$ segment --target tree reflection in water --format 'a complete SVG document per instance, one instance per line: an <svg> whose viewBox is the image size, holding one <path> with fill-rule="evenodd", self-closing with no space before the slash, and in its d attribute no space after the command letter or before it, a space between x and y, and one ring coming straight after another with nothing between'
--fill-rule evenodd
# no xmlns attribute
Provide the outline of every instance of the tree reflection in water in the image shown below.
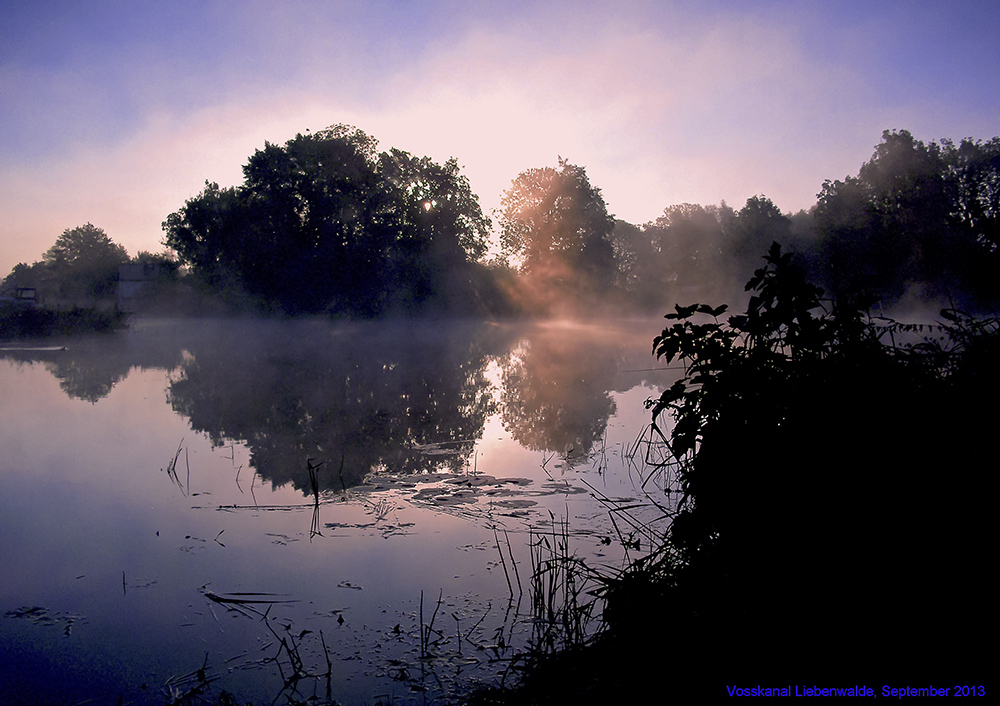
<svg viewBox="0 0 1000 706"><path fill-rule="evenodd" d="M458 471L463 467L494 405L485 365L497 352L496 328L473 324L441 327L413 322L393 327L369 324L334 327L315 322L281 324L290 335L276 338L266 328L249 337L237 331L194 346L170 381L169 400L174 409L188 417L194 429L205 432L220 446L232 439L244 441L251 451L251 462L260 476L277 486L289 483L306 494L312 491L308 468L323 464L315 476L319 491L342 490L360 483L372 471L391 469L393 473L414 474L444 469ZM422 447L447 445L450 454L427 455Z"/></svg>
<svg viewBox="0 0 1000 706"><path fill-rule="evenodd" d="M619 366L620 352L606 333L601 337L579 336L580 331L568 332L562 327L542 327L510 354L504 361L501 400L501 413L504 425L515 440L527 449L557 453L571 466L586 460L594 446L603 436L609 418L615 411L615 404L610 395Z"/></svg>
<svg viewBox="0 0 1000 706"><path fill-rule="evenodd" d="M210 320L141 321L133 331L99 338L74 340L64 351L4 352L4 357L43 362L68 396L96 403L134 368L162 368L170 371L167 402L219 448L235 441L246 444L255 473L274 486L290 484L306 496L355 487L372 473L397 476L465 470L488 418L499 412L504 427L523 448L558 454L569 468L586 460L602 438L616 405L611 395L623 366L648 367L648 358L630 363L624 358L633 347L626 329L593 325L407 321L401 322L333 323L321 320L285 321L227 319ZM645 330L636 334L648 341Z"/></svg>

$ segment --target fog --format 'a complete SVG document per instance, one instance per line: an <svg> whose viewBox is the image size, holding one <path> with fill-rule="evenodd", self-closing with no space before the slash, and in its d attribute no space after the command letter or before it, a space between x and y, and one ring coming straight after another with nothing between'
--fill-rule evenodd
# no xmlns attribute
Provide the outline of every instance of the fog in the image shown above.
<svg viewBox="0 0 1000 706"><path fill-rule="evenodd" d="M266 625L212 599L251 591L282 595L269 612L298 633L309 674L325 673L321 629L334 666L332 695L341 703L370 703L377 694L452 693L479 679L493 679L512 649L525 646L533 631L524 606L498 610L528 588L530 535L554 531L554 522L569 521L573 545L596 566L620 566L636 541L615 529L607 510L626 501L654 528L661 512L644 494L666 501L654 478L647 487L633 447L648 419L642 402L667 381L648 351L658 320L535 323L452 320L341 322L234 317L164 318L144 316L119 333L54 341L50 346L5 347L0 354L0 443L6 451L0 467L5 483L2 562L10 568L0 595L8 615L0 623L0 640L21 657L0 669L4 683L58 701L124 695L134 703L157 703L166 681L206 665L220 686L253 702L268 702L283 692L279 671ZM420 660L418 610L421 591L431 605L441 591L448 611L459 617L463 643L436 641L431 659ZM510 571L515 558L520 575L509 588L498 561L495 527ZM66 655L66 673L54 681L43 665L57 652ZM85 667L99 658L114 666L88 675ZM323 679L303 680L299 687L323 690Z"/></svg>

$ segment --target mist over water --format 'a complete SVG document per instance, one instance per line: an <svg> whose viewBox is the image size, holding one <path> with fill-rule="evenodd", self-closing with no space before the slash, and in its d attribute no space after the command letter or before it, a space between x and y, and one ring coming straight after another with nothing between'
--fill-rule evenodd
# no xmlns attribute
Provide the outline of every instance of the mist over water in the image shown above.
<svg viewBox="0 0 1000 706"><path fill-rule="evenodd" d="M11 701L174 703L228 692L257 703L316 697L327 703L438 702L477 684L500 684L519 649L579 646L601 619L604 594L611 600L604 631L629 644L650 625L657 600L620 593L632 570L655 565L685 541L706 562L698 542L733 541L732 565L775 545L797 559L816 549L803 528L812 522L835 556L867 546L890 525L877 498L899 496L892 476L866 479L870 532L855 522L853 544L813 512L801 513L799 463L835 476L855 458L842 439L890 425L896 437L925 438L922 388L900 377L895 354L934 352L926 326L869 325L865 312L924 325L951 318L959 348L977 326L940 307L986 310L998 300L990 273L996 245L976 233L996 212L955 219L951 202L923 198L896 221L876 217L882 196L902 205L894 159L957 154L951 144L924 146L905 131L889 133L856 179L825 183L816 209L789 216L763 195L751 197L742 209L679 203L642 227L615 220L581 166L523 171L506 194L500 220L502 255L485 260L487 222L454 159L441 166L396 150L376 156L367 135L347 125L254 153L242 188L211 185L167 219L165 243L179 256L132 264L131 294L117 302L142 315L124 333L0 349L1 531L0 562L11 568L1 591L0 643L17 658L0 670L0 695ZM67 229L62 239L103 243L113 256L87 284L76 267L37 263L11 272L2 329L17 340L112 328L122 320L111 301L68 300L70 294L104 294L122 255L98 228ZM711 593L724 584L709 571L684 604L697 617L690 639L703 642L734 620L767 620L771 609L741 610L797 586L801 610L780 599L773 609L797 615L812 599L810 580L790 566L794 580L753 592ZM684 474L702 468L701 456L660 464L673 421L651 433L645 401L658 398L679 422L673 452L720 420L720 511L703 526L690 516L713 504ZM775 355L735 387L703 410L704 368L666 369L651 353L653 339L666 361L688 344L717 380L758 344ZM820 382L829 360L835 372L809 395L779 373L804 339ZM788 461L770 487L742 470L746 452L771 446ZM299 197L270 202L290 160L311 160L316 179L299 172ZM986 169L963 198L988 188L996 144L961 143ZM540 570L547 550L563 566L586 567L577 588ZM965 403L950 378L926 380L947 407ZM568 621L559 629L552 604L580 599ZM357 192L348 161L372 178L369 191ZM820 482L815 489L839 523L838 500ZM346 200L319 198L319 183L341 187ZM955 176L948 160L933 158L928 173ZM389 188L393 225L378 205L381 185ZM718 361L702 344L737 341ZM833 353L860 354L857 376ZM694 503L675 516L681 482ZM253 311L282 319L210 316ZM760 525L769 540L755 541L744 529ZM622 312L656 312L657 318L626 319ZM745 500L769 494L771 511ZM219 208L224 228L201 217ZM735 524L731 533L709 531L715 522ZM853 608L840 599L841 617L855 619ZM993 369L973 359L973 377ZM813 452L816 432L831 452ZM673 568L653 583L673 586ZM153 312L202 316L152 319ZM966 434L961 418L946 434Z"/></svg>
<svg viewBox="0 0 1000 706"><path fill-rule="evenodd" d="M123 334L68 342L65 350L4 351L0 363L0 473L4 480L1 562L8 568L0 595L0 642L17 658L0 669L2 694L26 703L43 696L62 703L94 698L156 704L183 685L175 679L203 668L214 678L210 694L226 689L241 699L268 704L282 691L288 659L274 633L293 636L311 674L326 673L325 654L332 658L331 695L341 703L420 702L498 679L513 652L532 638L526 605L517 605L530 571L529 540L567 521L573 550L597 565L618 566L641 551L642 542L616 530L609 511L617 503L646 504L650 522L659 512L646 502L631 451L647 420L643 401L669 382L649 353L659 320L506 324L459 321L332 324L322 321L144 319ZM425 624L438 606L431 659L420 660L420 594ZM324 679L303 679L298 693L324 695ZM215 599L264 593L265 603L228 604Z"/></svg>

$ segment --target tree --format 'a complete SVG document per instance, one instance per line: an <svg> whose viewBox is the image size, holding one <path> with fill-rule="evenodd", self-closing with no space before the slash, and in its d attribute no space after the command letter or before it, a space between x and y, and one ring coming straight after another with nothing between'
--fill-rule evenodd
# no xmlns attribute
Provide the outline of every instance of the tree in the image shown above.
<svg viewBox="0 0 1000 706"><path fill-rule="evenodd" d="M163 225L166 234L164 245L174 251L180 261L186 264L211 286L221 290L237 280L236 265L240 238L236 235L234 214L239 208L239 199L237 189L232 187L223 189L216 183L206 181L204 190L195 197L188 200L182 209L169 215Z"/></svg>
<svg viewBox="0 0 1000 706"><path fill-rule="evenodd" d="M43 255L41 263L42 286L46 291L46 295L52 295L62 298L114 297L119 265L129 262L129 257L124 247L113 242L103 229L88 223L64 231Z"/></svg>
<svg viewBox="0 0 1000 706"><path fill-rule="evenodd" d="M997 233L1000 222L1000 140L984 144L966 139L957 147L949 141L925 144L906 131L886 131L870 160L862 166L857 176L824 183L816 210L816 224L820 239L824 283L837 296L863 297L893 301L917 284L928 295L966 303L996 298L996 269L1000 262Z"/></svg>
<svg viewBox="0 0 1000 706"><path fill-rule="evenodd" d="M641 308L661 307L665 288L659 261L651 239L651 232L647 229L617 219L611 238L616 266L616 289L624 294L627 300Z"/></svg>
<svg viewBox="0 0 1000 706"><path fill-rule="evenodd" d="M743 208L737 211L730 227L728 252L733 261L734 275L737 281L746 281L760 265L761 258L768 250L772 242L787 244L791 237L791 219L783 214L777 206L768 198L762 195L756 195L749 198Z"/></svg>
<svg viewBox="0 0 1000 706"><path fill-rule="evenodd" d="M43 254L43 261L53 266L63 268L86 269L103 266L110 262L120 263L128 260L127 252L123 246L114 243L105 231L88 222L87 224L66 230L59 236L51 248Z"/></svg>
<svg viewBox="0 0 1000 706"><path fill-rule="evenodd" d="M964 261L964 274L968 286L985 305L996 305L1000 300L1000 279L997 275L1000 268L1000 136L984 142L964 138L957 147L950 142L944 141L944 157L950 174L954 180L952 216L967 234L963 241L966 251Z"/></svg>
<svg viewBox="0 0 1000 706"><path fill-rule="evenodd" d="M393 195L402 234L393 248L391 262L397 282L397 290L419 301L437 294L446 299L467 298L475 289L476 269L470 265L485 255L491 222L482 212L478 199L454 157L441 166L427 157L420 158L394 148L378 156L378 174Z"/></svg>
<svg viewBox="0 0 1000 706"><path fill-rule="evenodd" d="M12 269L0 284L0 292L6 293L21 287L36 287L38 283L38 279L37 272L39 263L30 266L23 262L15 265Z"/></svg>
<svg viewBox="0 0 1000 706"><path fill-rule="evenodd" d="M661 271L669 297L675 301L692 296L694 292L704 295L718 295L721 284L729 281L728 264L725 255L727 225L734 217L733 210L724 203L719 206L706 206L685 203L667 207L658 219L645 227L657 254L657 268Z"/></svg>
<svg viewBox="0 0 1000 706"><path fill-rule="evenodd" d="M944 155L949 171L954 174L956 207L954 215L958 221L972 230L976 240L987 252L996 253L1000 247L1000 136L985 142L964 138L957 147L950 142L945 141Z"/></svg>
<svg viewBox="0 0 1000 706"><path fill-rule="evenodd" d="M611 239L615 221L608 211L599 189L591 185L584 169L560 158L557 168L535 168L521 173L503 195L500 218L501 244L504 252L518 263L520 271L546 305L551 306L562 297L605 293L613 285L615 274L614 252Z"/></svg>
<svg viewBox="0 0 1000 706"><path fill-rule="evenodd" d="M328 307L368 315L378 313L386 288L386 270L382 265L389 247L399 234L397 224L393 222L389 195L381 188L370 148L370 138L356 130L335 129L310 135L298 135L281 147L269 144L255 153L244 167L245 183L239 193L241 205L237 212L243 236L237 259L239 275L253 294L275 301L288 313L315 312Z"/></svg>
<svg viewBox="0 0 1000 706"><path fill-rule="evenodd" d="M225 189L206 182L206 189L163 223L166 245L215 287L242 288L255 297L288 313L328 311L373 316L403 305L418 304L436 295L441 282L429 275L479 256L484 250L488 223L454 159L442 166L399 151L377 154L375 140L356 128L340 125L313 134L297 135L283 146L268 144L248 158L242 186Z"/></svg>
<svg viewBox="0 0 1000 706"><path fill-rule="evenodd" d="M393 189L407 213L408 234L419 238L445 257L479 260L486 251L490 220L482 213L477 197L472 191L467 177L461 174L457 159L451 158L442 166L425 157L420 158L394 148L379 156L378 173Z"/></svg>

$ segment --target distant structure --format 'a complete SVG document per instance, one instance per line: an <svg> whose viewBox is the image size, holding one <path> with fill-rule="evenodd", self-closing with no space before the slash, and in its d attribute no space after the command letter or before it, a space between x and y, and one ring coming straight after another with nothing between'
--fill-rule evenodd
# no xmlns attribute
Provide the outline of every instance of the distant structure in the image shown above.
<svg viewBox="0 0 1000 706"><path fill-rule="evenodd" d="M14 290L0 293L0 304L26 308L37 308L38 304L36 288L32 287L19 287Z"/></svg>
<svg viewBox="0 0 1000 706"><path fill-rule="evenodd" d="M134 312L142 308L144 303L154 292L156 282L160 279L161 273L160 263L141 263L139 264L124 264L119 266L118 291L118 310L125 312Z"/></svg>

